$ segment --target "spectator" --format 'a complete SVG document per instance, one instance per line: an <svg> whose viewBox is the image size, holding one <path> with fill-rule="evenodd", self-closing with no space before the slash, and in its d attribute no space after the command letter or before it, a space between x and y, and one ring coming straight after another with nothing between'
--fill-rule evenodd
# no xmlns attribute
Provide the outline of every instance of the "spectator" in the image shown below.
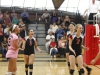
<svg viewBox="0 0 100 75"><path fill-rule="evenodd" d="M57 14L55 10L54 10L51 16L52 21L53 22L51 23L56 22L57 18Z"/></svg>
<svg viewBox="0 0 100 75"><path fill-rule="evenodd" d="M55 34L56 30L57 32L58 26L56 24L56 22L53 22L53 24L52 28Z"/></svg>
<svg viewBox="0 0 100 75"><path fill-rule="evenodd" d="M47 34L48 32L48 35L51 30L54 34L54 32L52 28L53 25L50 25L50 29L49 27Z"/></svg>
<svg viewBox="0 0 100 75"><path fill-rule="evenodd" d="M11 20L8 14L7 16L6 14L5 19L5 23L7 26L10 22L11 24Z"/></svg>
<svg viewBox="0 0 100 75"><path fill-rule="evenodd" d="M47 52L49 52L49 47L52 39L55 38L55 37L52 32L51 30L48 35L46 37L46 44L45 44Z"/></svg>
<svg viewBox="0 0 100 75"><path fill-rule="evenodd" d="M68 33L66 32L69 31L69 26L67 27L63 21L62 23L62 29L63 29L65 33L64 34Z"/></svg>
<svg viewBox="0 0 100 75"><path fill-rule="evenodd" d="M10 31L10 26L9 28L8 24L4 30L4 34L6 38L8 38L11 32Z"/></svg>
<svg viewBox="0 0 100 75"><path fill-rule="evenodd" d="M50 53L51 57L56 57L57 50L56 45L55 39L53 38L50 44Z"/></svg>
<svg viewBox="0 0 100 75"><path fill-rule="evenodd" d="M12 21L13 24L19 24L19 18L18 20L17 16L15 16Z"/></svg>
<svg viewBox="0 0 100 75"><path fill-rule="evenodd" d="M61 57L65 56L65 54L66 46L65 41L63 36L61 36L59 41L58 42L58 48L60 49L58 49L60 56Z"/></svg>
<svg viewBox="0 0 100 75"><path fill-rule="evenodd" d="M25 38L27 36L26 32L26 28L24 23L21 27L22 27L20 31L20 34L21 38Z"/></svg>
<svg viewBox="0 0 100 75"><path fill-rule="evenodd" d="M1 23L0 26L0 43L3 42L3 38L4 34L3 35L4 28L3 30Z"/></svg>
<svg viewBox="0 0 100 75"><path fill-rule="evenodd" d="M70 21L69 16L65 16L65 17L64 21L66 26L69 27L70 23Z"/></svg>
<svg viewBox="0 0 100 75"><path fill-rule="evenodd" d="M58 25L61 25L62 23L61 17L58 17L56 21L57 26Z"/></svg>
<svg viewBox="0 0 100 75"><path fill-rule="evenodd" d="M11 17L11 21L16 15L17 17L17 13L15 13L15 10L12 10Z"/></svg>
<svg viewBox="0 0 100 75"><path fill-rule="evenodd" d="M61 26L60 24L59 27L56 32L57 36L57 40L59 40L60 37L64 35L64 31Z"/></svg>
<svg viewBox="0 0 100 75"><path fill-rule="evenodd" d="M10 16L8 9L6 12L5 10L4 17L5 20L7 14L8 15Z"/></svg>
<svg viewBox="0 0 100 75"><path fill-rule="evenodd" d="M4 57L5 58L7 50L7 46L8 46L6 37L4 37L4 41L2 43L2 57Z"/></svg>
<svg viewBox="0 0 100 75"><path fill-rule="evenodd" d="M19 19L19 25L20 27L24 25L23 20L21 19Z"/></svg>
<svg viewBox="0 0 100 75"><path fill-rule="evenodd" d="M44 23L47 23L49 18L50 18L50 14L49 14L47 9L46 9L41 18L46 22Z"/></svg>
<svg viewBox="0 0 100 75"><path fill-rule="evenodd" d="M93 17L95 15L98 13L98 11L100 12L100 8L99 8L99 5L95 2L96 0L92 0L92 3L89 4L89 7L85 10L83 17L85 17L86 12L89 11L89 17L88 20L90 20L89 22L88 22L89 24L93 24ZM95 19L94 19L95 20ZM92 21L91 20L92 20ZM94 23L95 23L95 22Z"/></svg>
<svg viewBox="0 0 100 75"><path fill-rule="evenodd" d="M23 22L27 23L31 23L30 22L29 18L28 20L29 14L26 10L25 8L24 10L21 14L21 19L22 17Z"/></svg>
<svg viewBox="0 0 100 75"><path fill-rule="evenodd" d="M3 19L3 15L1 11L0 12L0 25L2 23Z"/></svg>

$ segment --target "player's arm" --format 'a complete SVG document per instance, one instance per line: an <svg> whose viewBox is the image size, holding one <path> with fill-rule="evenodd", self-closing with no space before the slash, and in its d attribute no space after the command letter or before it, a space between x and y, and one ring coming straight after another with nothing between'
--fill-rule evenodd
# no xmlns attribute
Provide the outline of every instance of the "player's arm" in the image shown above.
<svg viewBox="0 0 100 75"><path fill-rule="evenodd" d="M22 38L20 36L18 39L14 39L13 41L15 49L16 50L18 50L20 47L22 43Z"/></svg>
<svg viewBox="0 0 100 75"><path fill-rule="evenodd" d="M100 44L98 44L99 48L99 51L96 57L95 56L95 61L97 61L100 57Z"/></svg>
<svg viewBox="0 0 100 75"><path fill-rule="evenodd" d="M72 38L69 38L69 49L73 52L74 51L71 46L72 46Z"/></svg>
<svg viewBox="0 0 100 75"><path fill-rule="evenodd" d="M81 46L84 50L88 50L89 48L84 46L83 39L82 40Z"/></svg>
<svg viewBox="0 0 100 75"><path fill-rule="evenodd" d="M24 39L22 42L22 48L19 49L23 50L25 49L25 47L26 41Z"/></svg>
<svg viewBox="0 0 100 75"><path fill-rule="evenodd" d="M37 41L35 41L35 49L39 51L40 52L42 52L42 50L40 50L40 49L37 45Z"/></svg>
<svg viewBox="0 0 100 75"><path fill-rule="evenodd" d="M18 50L20 48L21 42L20 43L18 39L16 39L13 41L15 50Z"/></svg>

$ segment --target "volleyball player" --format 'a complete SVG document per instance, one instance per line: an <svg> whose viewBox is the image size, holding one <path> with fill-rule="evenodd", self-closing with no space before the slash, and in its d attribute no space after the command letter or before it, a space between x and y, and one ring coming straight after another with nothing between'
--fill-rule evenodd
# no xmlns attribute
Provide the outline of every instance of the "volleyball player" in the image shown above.
<svg viewBox="0 0 100 75"><path fill-rule="evenodd" d="M67 41L67 45L66 54L66 58L69 69L70 72L70 68L69 55L69 46L68 42L69 44L69 39L68 39L70 35L74 33L75 25L72 21L69 26L70 30L70 31L67 32L67 37L66 35Z"/></svg>
<svg viewBox="0 0 100 75"><path fill-rule="evenodd" d="M9 37L8 40L8 50L6 55L6 59L7 58L9 63L8 66L8 73L7 71L6 75L16 75L17 66L16 65L18 53L18 51L22 42L22 39L19 39L17 35L20 33L20 30L18 25L13 25L12 28L12 32Z"/></svg>
<svg viewBox="0 0 100 75"><path fill-rule="evenodd" d="M99 51L95 58L91 61L91 64L95 64L96 62L100 57L100 31L99 34L99 39L98 43Z"/></svg>
<svg viewBox="0 0 100 75"><path fill-rule="evenodd" d="M70 34L69 41L69 47L70 51L69 54L70 68L70 75L73 75L75 67L75 57L77 60L78 66L82 75L86 74L85 73L84 69L83 68L83 58L81 52L82 54L82 50L81 47L82 47L86 50L88 50L88 47L85 47L82 45L81 44L83 40L83 37L81 33L82 31L82 25L81 24L77 24L76 27L76 33L71 35Z"/></svg>
<svg viewBox="0 0 100 75"><path fill-rule="evenodd" d="M37 42L35 38L33 37L34 33L34 32L31 28L28 32L28 36L26 37L24 42L23 43L22 49L24 49L24 57L25 65L25 69L26 75L28 75L28 66L30 71L29 74L30 75L32 75L33 70L33 66L35 55L34 48L35 46L36 50L39 50L37 51L42 52L42 49L41 51L37 45Z"/></svg>

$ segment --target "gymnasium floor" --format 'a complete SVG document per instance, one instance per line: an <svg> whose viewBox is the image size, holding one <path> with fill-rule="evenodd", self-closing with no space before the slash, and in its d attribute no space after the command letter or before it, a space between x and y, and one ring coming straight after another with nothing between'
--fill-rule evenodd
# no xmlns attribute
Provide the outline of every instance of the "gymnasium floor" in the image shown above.
<svg viewBox="0 0 100 75"><path fill-rule="evenodd" d="M67 62L66 64L66 59L64 58L58 58L54 59L52 58L47 54L43 54L39 55L41 54L36 54L35 59L34 66L33 75L69 75L68 71ZM24 68L24 64L23 55L22 54L18 56L17 66L18 70L17 71L17 75L25 75ZM4 58L0 58L0 75L5 75L5 74L7 70L7 65L8 63L6 59ZM100 75L100 70L99 67L100 69L100 65L98 65L99 68L98 68L94 66L89 65L92 69L93 67L93 70L91 74L92 75ZM73 75L78 75L78 72L76 67L75 69L75 74Z"/></svg>

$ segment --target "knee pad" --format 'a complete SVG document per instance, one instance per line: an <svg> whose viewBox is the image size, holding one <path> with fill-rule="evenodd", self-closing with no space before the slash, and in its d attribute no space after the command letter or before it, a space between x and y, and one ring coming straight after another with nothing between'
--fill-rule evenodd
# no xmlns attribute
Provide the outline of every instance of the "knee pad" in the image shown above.
<svg viewBox="0 0 100 75"><path fill-rule="evenodd" d="M78 64L76 62L76 67L78 67Z"/></svg>
<svg viewBox="0 0 100 75"><path fill-rule="evenodd" d="M28 68L28 64L25 64L25 68Z"/></svg>
<svg viewBox="0 0 100 75"><path fill-rule="evenodd" d="M12 75L12 72L7 72L6 75Z"/></svg>
<svg viewBox="0 0 100 75"><path fill-rule="evenodd" d="M67 63L68 67L70 67L70 62Z"/></svg>
<svg viewBox="0 0 100 75"><path fill-rule="evenodd" d="M16 72L12 72L12 74L16 75L17 73Z"/></svg>
<svg viewBox="0 0 100 75"><path fill-rule="evenodd" d="M85 72L83 68L81 68L80 71L83 75Z"/></svg>
<svg viewBox="0 0 100 75"><path fill-rule="evenodd" d="M33 69L33 64L30 64L29 67L29 69Z"/></svg>
<svg viewBox="0 0 100 75"><path fill-rule="evenodd" d="M74 70L71 69L70 72L71 75L73 75L74 71Z"/></svg>

